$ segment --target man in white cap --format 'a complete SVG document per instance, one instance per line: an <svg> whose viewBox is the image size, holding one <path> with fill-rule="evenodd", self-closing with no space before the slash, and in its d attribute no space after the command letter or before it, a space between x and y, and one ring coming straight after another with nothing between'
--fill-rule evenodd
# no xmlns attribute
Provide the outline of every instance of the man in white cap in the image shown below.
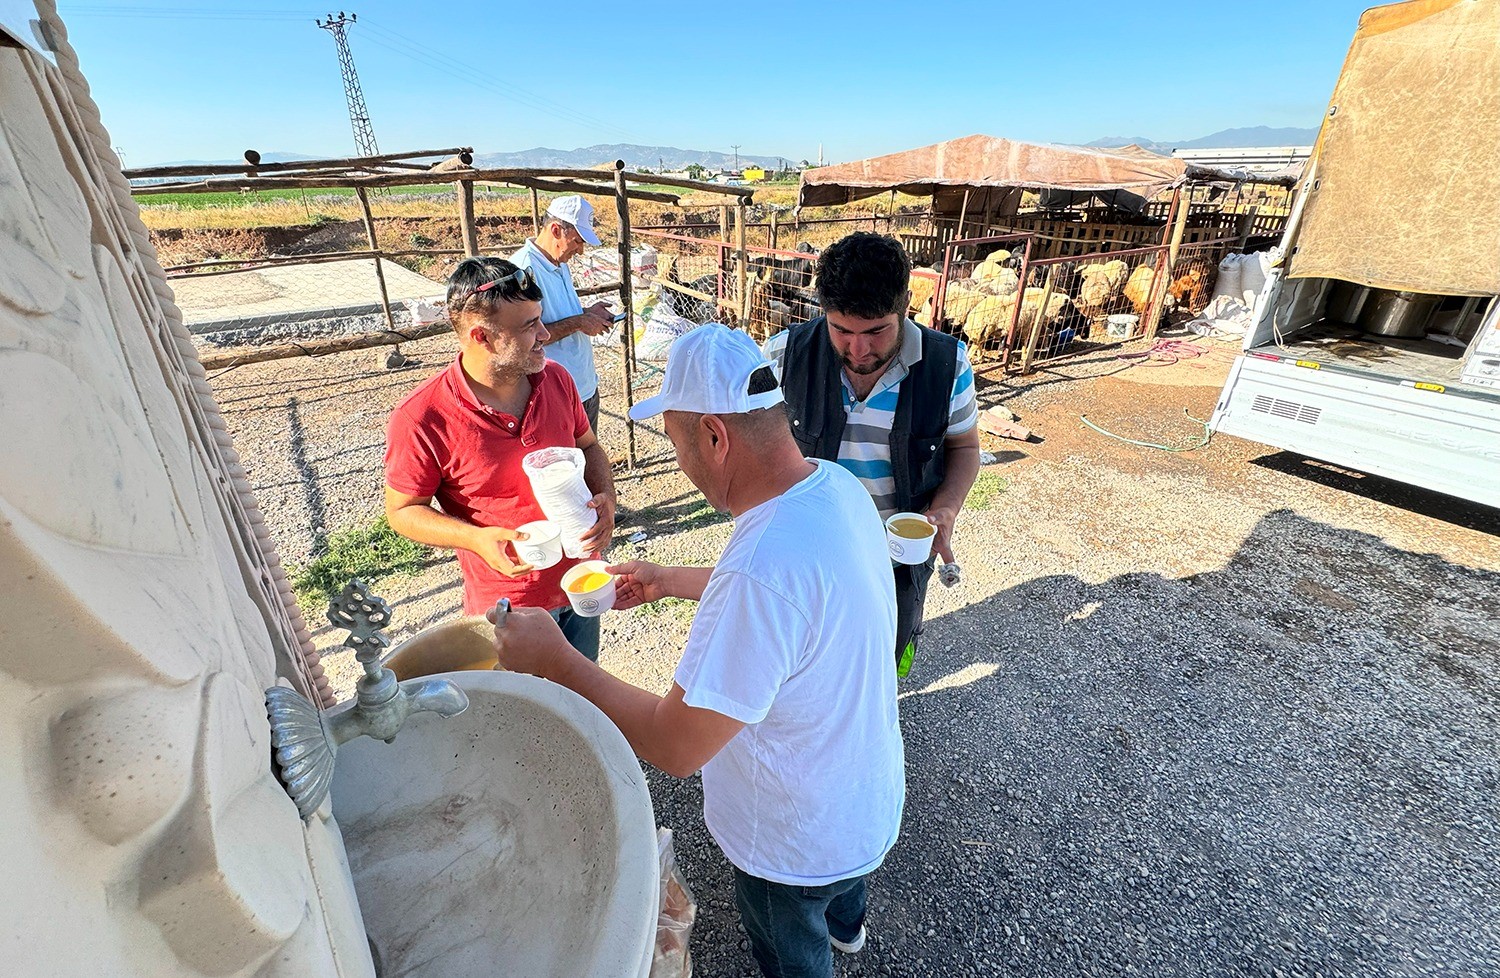
<svg viewBox="0 0 1500 978"><path fill-rule="evenodd" d="M700 602L673 685L664 697L630 685L573 651L546 612L517 608L494 631L500 665L553 680L583 695L610 717L641 758L677 778L702 770L706 825L734 869L736 899L756 960L768 978L830 978L833 949L856 952L865 944L866 876L880 865L897 838L904 800L904 762L890 652L895 636L895 596L883 526L870 496L855 477L833 462L805 460L793 438L772 366L745 333L710 323L681 336L671 348L661 392L631 409L635 421L660 414L683 471L716 509L732 513L736 525L715 567L665 567L638 561L609 568L618 577L616 609L672 597Z"/></svg>
<svg viewBox="0 0 1500 978"><path fill-rule="evenodd" d="M528 269L542 292L542 319L551 337L545 346L547 357L563 366L574 381L591 427L596 429L599 406L598 378L590 339L605 332L613 324L613 314L607 304L599 302L586 309L582 306L567 263L587 247L601 244L593 227L594 213L592 206L580 195L569 195L554 198L547 208L540 231L509 258L519 268Z"/></svg>

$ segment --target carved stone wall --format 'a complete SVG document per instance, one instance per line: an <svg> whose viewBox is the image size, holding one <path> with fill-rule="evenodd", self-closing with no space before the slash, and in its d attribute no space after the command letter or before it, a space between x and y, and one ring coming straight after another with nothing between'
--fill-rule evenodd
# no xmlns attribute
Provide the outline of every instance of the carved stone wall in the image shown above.
<svg viewBox="0 0 1500 978"><path fill-rule="evenodd" d="M60 23L45 11L57 48L56 66L26 49L0 45L0 685L0 859L7 882L0 892L5 973L21 975L227 975L275 978L370 975L371 968L341 842L327 811L304 824L272 774L263 689L280 681L326 702L326 687L206 383L137 217Z"/></svg>

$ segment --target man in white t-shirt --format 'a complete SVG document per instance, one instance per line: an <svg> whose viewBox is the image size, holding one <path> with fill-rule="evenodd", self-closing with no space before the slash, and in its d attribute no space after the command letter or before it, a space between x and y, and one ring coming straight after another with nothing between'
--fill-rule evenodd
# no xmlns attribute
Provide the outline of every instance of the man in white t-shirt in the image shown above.
<svg viewBox="0 0 1500 978"><path fill-rule="evenodd" d="M546 612L516 608L495 631L500 665L551 679L584 695L615 722L641 758L680 778L702 769L706 825L734 868L737 903L756 958L767 978L832 976L831 947L853 953L865 944L865 876L879 866L897 838L904 800L904 761L890 653L895 637L895 596L883 526L868 491L838 464L804 459L793 439L772 367L747 335L712 323L678 338L671 350L661 392L632 409L636 421L661 413L682 469L715 508L733 514L736 527L716 567L667 567L637 561L611 568L618 576L617 609L674 596L700 602L671 691L663 698L619 680L573 650Z"/></svg>

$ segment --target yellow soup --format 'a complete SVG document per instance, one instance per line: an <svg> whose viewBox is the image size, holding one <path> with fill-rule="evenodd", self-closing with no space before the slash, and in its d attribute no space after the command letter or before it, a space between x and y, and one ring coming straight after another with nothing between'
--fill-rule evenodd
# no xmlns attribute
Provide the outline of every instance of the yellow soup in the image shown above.
<svg viewBox="0 0 1500 978"><path fill-rule="evenodd" d="M908 539L923 539L933 534L936 530L929 522L908 518L894 521L890 526L891 531L900 537Z"/></svg>
<svg viewBox="0 0 1500 978"><path fill-rule="evenodd" d="M598 572L592 572L583 575L569 583L567 587L569 591L580 594L595 591L607 585L611 579L610 575Z"/></svg>

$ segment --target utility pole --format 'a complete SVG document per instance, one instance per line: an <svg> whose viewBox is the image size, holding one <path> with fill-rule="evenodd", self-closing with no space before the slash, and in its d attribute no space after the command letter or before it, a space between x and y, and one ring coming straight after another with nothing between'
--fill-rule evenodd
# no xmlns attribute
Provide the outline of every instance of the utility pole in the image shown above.
<svg viewBox="0 0 1500 978"><path fill-rule="evenodd" d="M741 144L732 144L733 156L734 162L733 169L738 172L740 168L738 162L738 150Z"/></svg>
<svg viewBox="0 0 1500 978"><path fill-rule="evenodd" d="M379 151L355 66L347 41L347 28L357 21L357 15L340 12L336 16L330 13L324 20L314 20L317 26L330 32L335 39L357 155L364 156L377 155Z"/></svg>

